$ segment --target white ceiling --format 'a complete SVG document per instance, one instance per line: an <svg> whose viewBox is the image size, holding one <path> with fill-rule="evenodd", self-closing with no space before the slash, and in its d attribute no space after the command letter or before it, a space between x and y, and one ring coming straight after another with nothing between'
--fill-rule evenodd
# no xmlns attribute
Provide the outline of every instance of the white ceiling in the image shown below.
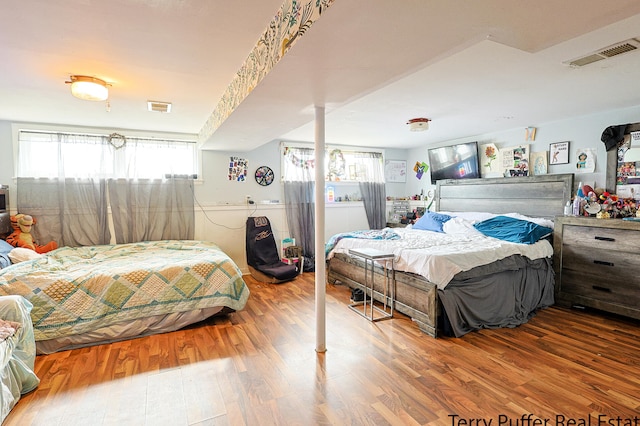
<svg viewBox="0 0 640 426"><path fill-rule="evenodd" d="M502 0L337 0L319 19L215 133L202 144L205 149L245 151L275 140L314 141L314 105L325 106L327 143L402 148L412 148L480 134L530 126L640 104L640 50L574 69L562 63L627 39L640 37L640 3L636 0L530 0L524 1ZM20 0L4 6L0 18L0 121L46 123L109 129L198 134L229 83L280 6L283 0L249 0L241 2L218 0ZM91 75L111 82L109 113L103 103L73 99L65 82L71 74ZM406 120L423 116L433 120L427 132L409 132ZM147 100L172 102L173 108L169 114L147 112Z"/></svg>

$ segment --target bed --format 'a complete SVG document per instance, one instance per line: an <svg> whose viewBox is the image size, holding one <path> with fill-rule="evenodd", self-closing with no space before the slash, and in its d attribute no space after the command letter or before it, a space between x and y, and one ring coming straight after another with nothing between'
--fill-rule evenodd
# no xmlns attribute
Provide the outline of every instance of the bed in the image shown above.
<svg viewBox="0 0 640 426"><path fill-rule="evenodd" d="M343 283L354 289L363 288L364 272L362 261L347 254L349 249L367 247L394 253L395 259L394 265L396 281L396 309L412 318L422 331L433 337L443 334L457 337L482 328L514 327L526 322L539 310L554 304L553 249L550 236L542 232L527 244L521 244L479 234L473 224L505 218L518 223L525 222L533 228L541 226L552 232L552 218L563 213L565 204L571 197L573 189L573 173L541 176L438 181L436 188L435 212L444 212L455 219L447 231L451 233L389 228L365 231L363 239L353 235L332 236L327 246L327 278L330 283ZM382 267L377 265L374 281L374 297L379 301L384 297L381 291L385 279ZM432 234L432 240L426 243L414 234ZM462 232L471 225L477 233L470 236Z"/></svg>
<svg viewBox="0 0 640 426"><path fill-rule="evenodd" d="M37 352L41 354L175 330L217 314L241 310L245 305L249 295L249 291L236 264L213 243L203 241L170 240L124 244L78 247L63 247L43 255L0 269L0 295L21 295L33 305L31 313Z"/></svg>

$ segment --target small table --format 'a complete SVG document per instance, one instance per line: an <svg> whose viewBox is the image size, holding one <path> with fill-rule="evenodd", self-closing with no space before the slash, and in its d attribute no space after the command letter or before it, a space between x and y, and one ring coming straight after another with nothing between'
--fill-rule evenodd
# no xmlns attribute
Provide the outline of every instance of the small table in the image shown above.
<svg viewBox="0 0 640 426"><path fill-rule="evenodd" d="M362 258L364 263L364 301L351 303L348 307L355 312L371 321L377 321L393 317L395 293L395 283L394 256L392 253L386 253L377 249L365 248L360 249L349 249L349 254L355 256ZM384 275L383 300L383 307L381 308L375 305L374 300L374 270L375 262L384 263L385 274ZM387 262L391 262L391 267L387 268ZM379 316L373 315L375 311ZM371 275L369 280L369 270ZM362 305L362 310L358 308ZM366 306L369 305L369 310ZM389 276L391 273L391 280Z"/></svg>

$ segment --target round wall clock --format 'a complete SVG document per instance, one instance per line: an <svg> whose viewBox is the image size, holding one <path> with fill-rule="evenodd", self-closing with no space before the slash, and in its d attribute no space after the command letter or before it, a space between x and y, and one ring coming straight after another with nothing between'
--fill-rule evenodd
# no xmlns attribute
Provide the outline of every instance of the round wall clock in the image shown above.
<svg viewBox="0 0 640 426"><path fill-rule="evenodd" d="M255 178L257 183L263 186L268 186L273 182L274 178L274 173L270 167L266 166L261 166L256 170L255 174Z"/></svg>

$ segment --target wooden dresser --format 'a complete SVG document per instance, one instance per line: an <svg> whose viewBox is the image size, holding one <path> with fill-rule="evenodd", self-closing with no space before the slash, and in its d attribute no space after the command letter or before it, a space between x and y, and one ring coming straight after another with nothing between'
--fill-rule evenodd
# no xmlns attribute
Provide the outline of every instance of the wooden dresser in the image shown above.
<svg viewBox="0 0 640 426"><path fill-rule="evenodd" d="M554 240L554 267L556 274L556 303L561 306L576 306L589 307L634 318L640 319L640 222L626 221L619 219L599 219L587 217L557 217L555 221Z"/></svg>

